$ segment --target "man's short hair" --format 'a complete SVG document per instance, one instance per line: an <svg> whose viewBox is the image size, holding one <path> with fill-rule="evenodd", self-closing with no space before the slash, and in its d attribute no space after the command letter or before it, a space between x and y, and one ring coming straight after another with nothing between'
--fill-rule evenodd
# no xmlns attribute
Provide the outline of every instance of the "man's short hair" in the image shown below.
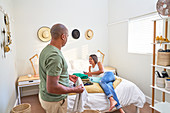
<svg viewBox="0 0 170 113"><path fill-rule="evenodd" d="M53 39L57 39L59 37L63 34L66 34L68 31L66 27L62 24L56 24L54 25L53 25L50 31L51 33L51 35Z"/></svg>

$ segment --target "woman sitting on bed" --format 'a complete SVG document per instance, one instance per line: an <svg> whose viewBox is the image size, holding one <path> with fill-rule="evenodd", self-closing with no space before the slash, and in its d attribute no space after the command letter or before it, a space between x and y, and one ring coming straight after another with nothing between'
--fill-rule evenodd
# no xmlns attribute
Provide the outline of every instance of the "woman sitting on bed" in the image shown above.
<svg viewBox="0 0 170 113"><path fill-rule="evenodd" d="M85 74L91 77L91 76L93 77L97 77L99 76L104 73L103 77L102 78L100 82L99 83L101 87L104 91L106 95L110 101L110 107L109 111L110 111L116 106L117 109L119 109L120 113L126 113L123 110L121 105L120 104L114 89L113 86L113 82L115 81L115 77L113 73L114 72L105 72L105 73L104 72L103 67L101 62L98 62L98 57L94 54L93 54L89 56L89 64L90 62L91 66L89 66L89 72L83 73Z"/></svg>

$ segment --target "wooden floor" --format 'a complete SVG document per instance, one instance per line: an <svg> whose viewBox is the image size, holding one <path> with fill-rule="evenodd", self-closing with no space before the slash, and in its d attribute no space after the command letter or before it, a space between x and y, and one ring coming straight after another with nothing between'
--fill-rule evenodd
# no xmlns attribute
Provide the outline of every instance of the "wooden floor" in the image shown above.
<svg viewBox="0 0 170 113"><path fill-rule="evenodd" d="M21 98L22 103L30 103L31 105L31 109L32 113L45 113L45 112L41 106L39 102L38 95L33 95L31 96L26 96ZM136 113L136 107L134 105L130 105L130 106L123 107L124 111L127 113ZM151 110L152 112L151 108L150 108L148 103L145 103L144 107L141 109L140 108L140 113L152 113ZM117 111L111 112L114 113L119 113L118 109ZM156 111L155 111L155 113L160 113Z"/></svg>

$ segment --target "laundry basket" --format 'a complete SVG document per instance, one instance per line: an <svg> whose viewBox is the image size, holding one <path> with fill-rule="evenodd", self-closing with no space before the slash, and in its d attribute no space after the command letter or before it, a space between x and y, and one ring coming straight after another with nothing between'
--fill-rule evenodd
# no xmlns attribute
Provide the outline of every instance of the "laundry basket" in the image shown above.
<svg viewBox="0 0 170 113"><path fill-rule="evenodd" d="M98 110L83 110L85 111L81 112L82 113L102 113Z"/></svg>
<svg viewBox="0 0 170 113"><path fill-rule="evenodd" d="M18 105L11 110L11 113L31 113L31 105L28 103L24 103L19 105Z"/></svg>

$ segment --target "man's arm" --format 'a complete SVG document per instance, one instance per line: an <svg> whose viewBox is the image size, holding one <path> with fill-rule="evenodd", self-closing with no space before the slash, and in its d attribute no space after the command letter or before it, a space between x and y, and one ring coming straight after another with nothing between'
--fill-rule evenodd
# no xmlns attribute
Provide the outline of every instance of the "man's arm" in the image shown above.
<svg viewBox="0 0 170 113"><path fill-rule="evenodd" d="M47 75L47 80L46 84L47 90L49 93L57 94L61 94L74 93L81 93L85 90L84 89L81 85L73 88L70 88L58 83L60 76L51 76Z"/></svg>

